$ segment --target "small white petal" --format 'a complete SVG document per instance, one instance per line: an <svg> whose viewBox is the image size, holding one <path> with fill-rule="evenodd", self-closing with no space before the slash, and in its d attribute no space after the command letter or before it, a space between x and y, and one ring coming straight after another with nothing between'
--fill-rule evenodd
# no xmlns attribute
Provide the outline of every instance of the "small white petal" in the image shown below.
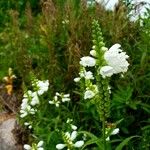
<svg viewBox="0 0 150 150"><path fill-rule="evenodd" d="M70 98L64 97L63 99L62 97L62 102L70 101Z"/></svg>
<svg viewBox="0 0 150 150"><path fill-rule="evenodd" d="M56 94L56 96L60 96L60 93L56 92L55 96Z"/></svg>
<svg viewBox="0 0 150 150"><path fill-rule="evenodd" d="M54 101L49 101L49 104L54 104Z"/></svg>
<svg viewBox="0 0 150 150"><path fill-rule="evenodd" d="M42 141L40 141L37 146L40 147L45 143Z"/></svg>
<svg viewBox="0 0 150 150"><path fill-rule="evenodd" d="M66 98L70 97L70 94L64 94L63 97Z"/></svg>
<svg viewBox="0 0 150 150"><path fill-rule="evenodd" d="M82 141L78 141L74 144L75 145L73 146L78 148L83 146L84 145L84 141L83 140Z"/></svg>
<svg viewBox="0 0 150 150"><path fill-rule="evenodd" d="M102 47L101 50L103 51L107 51L109 49L106 47Z"/></svg>
<svg viewBox="0 0 150 150"><path fill-rule="evenodd" d="M31 129L33 127L31 125L27 128Z"/></svg>
<svg viewBox="0 0 150 150"><path fill-rule="evenodd" d="M25 122L24 125L27 126L30 124L27 122Z"/></svg>
<svg viewBox="0 0 150 150"><path fill-rule="evenodd" d="M110 137L108 137L107 136L106 141L110 141Z"/></svg>
<svg viewBox="0 0 150 150"><path fill-rule="evenodd" d="M74 77L74 82L79 82L81 78L79 77L75 78Z"/></svg>
<svg viewBox="0 0 150 150"><path fill-rule="evenodd" d="M72 141L77 137L77 131L73 131L70 138Z"/></svg>
<svg viewBox="0 0 150 150"><path fill-rule="evenodd" d="M112 76L114 72L113 67L109 66L104 66L100 69L100 73L104 79L106 77L111 77Z"/></svg>
<svg viewBox="0 0 150 150"><path fill-rule="evenodd" d="M84 99L90 99L94 97L95 95L95 93L93 91L89 90L87 90L84 94Z"/></svg>
<svg viewBox="0 0 150 150"><path fill-rule="evenodd" d="M96 51L95 50L91 50L90 52L91 56L97 57L96 56Z"/></svg>
<svg viewBox="0 0 150 150"><path fill-rule="evenodd" d="M57 144L56 147L58 150L60 150L64 148L65 146L66 148L66 144Z"/></svg>
<svg viewBox="0 0 150 150"><path fill-rule="evenodd" d="M77 126L71 124L71 128L74 130L77 130Z"/></svg>
<svg viewBox="0 0 150 150"><path fill-rule="evenodd" d="M121 46L121 45L117 43L115 44L109 49L110 51L120 48Z"/></svg>
<svg viewBox="0 0 150 150"><path fill-rule="evenodd" d="M26 144L25 143L24 148L26 150L31 150L32 147L30 145Z"/></svg>
<svg viewBox="0 0 150 150"><path fill-rule="evenodd" d="M55 107L59 107L59 103L54 104L57 106Z"/></svg>
<svg viewBox="0 0 150 150"><path fill-rule="evenodd" d="M113 130L111 134L111 135L115 135L119 133L119 128L117 128Z"/></svg>

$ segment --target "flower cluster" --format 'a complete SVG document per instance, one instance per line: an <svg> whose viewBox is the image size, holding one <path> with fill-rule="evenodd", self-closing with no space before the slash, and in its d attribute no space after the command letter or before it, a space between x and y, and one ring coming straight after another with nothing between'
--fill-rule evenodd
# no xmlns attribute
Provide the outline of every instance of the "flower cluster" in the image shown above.
<svg viewBox="0 0 150 150"><path fill-rule="evenodd" d="M94 84L93 84L91 80L94 80L94 76L92 72L91 71L87 71L86 68L89 67L94 67L96 64L96 59L92 57L88 56L84 56L86 57L82 57L80 63L81 67L80 68L79 77L75 78L74 80L75 82L79 82L82 79L84 79L86 87L84 94L84 99L90 99L94 97L97 93L97 86Z"/></svg>
<svg viewBox="0 0 150 150"><path fill-rule="evenodd" d="M36 110L37 109L33 107L37 105L40 103L39 100L39 96L43 94L48 90L49 83L48 80L44 81L42 81L35 79L37 80L33 80L32 87L33 85L34 91L28 90L23 96L22 105L21 103L20 117L23 118L27 116L29 114L35 114Z"/></svg>
<svg viewBox="0 0 150 150"><path fill-rule="evenodd" d="M60 150L66 147L67 147L67 150L71 150L73 148L81 148L84 144L84 140L81 140L74 142L77 137L78 134L76 130L77 130L77 127L75 125L71 124L71 128L74 130L71 132L66 132L64 133L63 131L62 136L64 143L64 144L61 143L56 145L56 149ZM67 120L67 123L71 122L69 121L71 120Z"/></svg>
<svg viewBox="0 0 150 150"><path fill-rule="evenodd" d="M62 102L64 102L62 103L67 102L71 100L70 98L70 94L65 94L56 92L55 96L54 96L53 100L51 100L50 99L49 104L53 104L57 107L59 107L60 103Z"/></svg>
<svg viewBox="0 0 150 150"><path fill-rule="evenodd" d="M37 110L31 107L39 103L39 99L38 96L33 92L32 94L32 91L28 90L30 91L28 91L24 94L21 106L20 115L21 118L23 118L27 116L29 114L35 114L36 111Z"/></svg>
<svg viewBox="0 0 150 150"><path fill-rule="evenodd" d="M49 85L49 81L47 80L43 81L35 79L32 81L32 86L34 87L38 94L39 95L41 95L45 93L46 92L47 92Z"/></svg>
<svg viewBox="0 0 150 150"><path fill-rule="evenodd" d="M27 144L24 145L24 149L27 150L44 150L43 146L44 142L42 141L41 141L37 144L35 143L31 144L33 145L31 146Z"/></svg>
<svg viewBox="0 0 150 150"><path fill-rule="evenodd" d="M103 78L107 77L111 77L114 74L123 73L127 71L128 69L129 64L126 59L130 56L126 55L126 52L124 52L120 49L121 45L119 44L114 44L111 48L104 53L104 58L107 64L107 65L100 67L99 74L101 74Z"/></svg>

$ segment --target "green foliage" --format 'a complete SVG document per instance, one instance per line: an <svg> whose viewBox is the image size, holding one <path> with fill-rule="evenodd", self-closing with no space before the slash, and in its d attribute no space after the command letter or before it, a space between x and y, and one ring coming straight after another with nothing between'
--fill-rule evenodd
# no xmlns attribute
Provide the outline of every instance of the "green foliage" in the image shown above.
<svg viewBox="0 0 150 150"><path fill-rule="evenodd" d="M135 22L130 22L127 13L133 8L127 4L128 8L121 4L115 8L114 12L105 10L103 6L97 4L87 8L85 0L49 0L45 1L35 0L0 0L0 80L6 75L9 67L13 68L14 73L30 90L31 86L30 79L30 74L33 73L37 78L42 80L47 79L50 81L50 92L41 97L41 103L38 111L33 119L34 131L30 131L35 137L35 142L43 139L45 142L45 149L51 150L55 149L56 144L62 142L58 130L63 128L65 133L66 126L65 122L67 118L73 118L75 124L79 127L79 131L87 130L80 133L86 133L89 137L83 148L87 149L98 150L102 149L102 141L100 137L101 126L99 122L99 115L91 104L80 101L81 93L73 90L78 88L73 81L74 77L78 75L79 67L79 60L82 55L87 55L91 49L92 45L92 20L97 18L104 34L104 40L109 46L115 43L120 43L129 56L130 65L128 73L122 79L116 75L111 81L112 89L111 111L109 119L112 123L122 119L124 120L118 124L120 131L119 136L113 136L107 148L119 150L124 148L138 150L147 150L149 146L149 122L150 107L149 103L150 95L150 69L149 65L150 59L150 18L150 10L147 11L147 18L143 19L141 18ZM55 91L59 91L71 93L72 101L70 104L61 106L58 110L46 104L48 100L53 98ZM34 138L28 139L31 144Z"/></svg>

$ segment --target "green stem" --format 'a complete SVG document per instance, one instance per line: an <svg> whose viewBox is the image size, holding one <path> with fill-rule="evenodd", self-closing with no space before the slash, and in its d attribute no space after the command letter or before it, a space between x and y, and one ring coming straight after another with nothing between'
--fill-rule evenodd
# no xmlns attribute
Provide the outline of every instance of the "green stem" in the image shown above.
<svg viewBox="0 0 150 150"><path fill-rule="evenodd" d="M102 123L103 133L103 144L104 150L106 150L106 136L105 135L106 131L105 120L105 116Z"/></svg>

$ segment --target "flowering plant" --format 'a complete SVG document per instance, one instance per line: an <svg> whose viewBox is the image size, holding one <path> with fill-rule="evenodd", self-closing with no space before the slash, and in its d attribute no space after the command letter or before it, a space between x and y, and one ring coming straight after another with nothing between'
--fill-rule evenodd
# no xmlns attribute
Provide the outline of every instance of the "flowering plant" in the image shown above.
<svg viewBox="0 0 150 150"><path fill-rule="evenodd" d="M43 94L49 92L49 80L42 81L37 79L32 79L32 90L27 90L23 96L20 113L20 117L23 121L23 125L27 127L30 132L33 132L33 136L36 140L32 141L44 140L44 145L48 146L50 142L49 138L46 140L44 136L40 136L40 131L41 129L40 124L43 124L42 120L48 123L47 129L45 134L49 134L51 132L57 135L55 141L59 140L58 141L53 148L49 148L49 150L53 149L57 149L59 150L67 148L67 150L71 150L79 148L83 149L87 146L93 143L97 144L99 149L106 150L110 141L110 136L115 135L119 133L119 128L116 127L117 124L107 122L110 115L110 104L111 106L110 98L111 90L110 83L109 85L111 76L115 75L120 73L122 75L127 72L129 64L127 60L129 57L121 48L121 44L115 44L110 48L108 49L103 41L101 30L97 21L93 20L92 27L93 46L90 52L90 56L86 56L82 57L79 63L80 65L79 77L77 77L73 80L78 84L79 82L81 86L81 92L83 93L81 97L85 104L89 102L93 105L97 112L102 125L100 123L102 133L100 137L97 137L91 133L86 131L81 131L77 131L77 126L73 125L71 120L67 120L66 124L62 120L66 119L68 115L66 115L61 121L62 114L61 111L68 111L69 113L68 107L70 106L65 107L65 105L71 103L71 94L65 94L62 92L53 92L56 94L51 93L50 98L48 94L47 95ZM44 150L43 141L36 144L34 143L36 142L32 142L32 146L25 144L23 149L30 150ZM48 109L52 109L52 114L48 115L46 114ZM82 132L87 138L78 137ZM59 125L60 120L62 125ZM42 109L40 108L45 108L46 110ZM95 142L91 142L92 139ZM109 125L113 124L113 126Z"/></svg>

